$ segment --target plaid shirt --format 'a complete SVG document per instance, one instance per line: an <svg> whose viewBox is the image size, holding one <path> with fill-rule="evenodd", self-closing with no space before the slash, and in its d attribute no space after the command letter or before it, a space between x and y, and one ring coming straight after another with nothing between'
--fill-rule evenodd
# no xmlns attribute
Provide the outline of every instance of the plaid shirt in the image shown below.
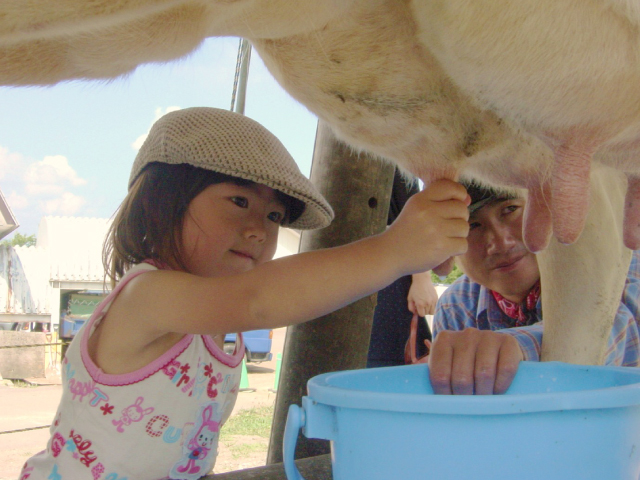
<svg viewBox="0 0 640 480"><path fill-rule="evenodd" d="M437 304L433 325L433 339L442 330L450 330L459 331L469 327L474 327L478 329L500 331L514 336L521 346L526 360L539 362L543 330L541 303L540 299L536 306L538 322L529 326L513 328L514 321L501 311L489 289L470 280L467 276L463 275L452 284L442 295ZM640 366L640 333L639 329L640 317L640 249L633 254L620 305L615 318L606 355L605 365Z"/></svg>

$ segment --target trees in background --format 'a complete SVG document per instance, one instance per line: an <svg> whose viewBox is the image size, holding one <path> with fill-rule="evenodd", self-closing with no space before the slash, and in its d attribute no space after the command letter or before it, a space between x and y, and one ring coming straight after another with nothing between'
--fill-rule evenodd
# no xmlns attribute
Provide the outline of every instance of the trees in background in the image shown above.
<svg viewBox="0 0 640 480"><path fill-rule="evenodd" d="M29 235L25 235L18 233L16 233L11 240L4 240L0 242L0 246L35 246L37 238L35 234Z"/></svg>
<svg viewBox="0 0 640 480"><path fill-rule="evenodd" d="M444 284L448 285L452 283L458 278L464 274L455 263L452 272L443 280L431 271L432 281L435 284Z"/></svg>

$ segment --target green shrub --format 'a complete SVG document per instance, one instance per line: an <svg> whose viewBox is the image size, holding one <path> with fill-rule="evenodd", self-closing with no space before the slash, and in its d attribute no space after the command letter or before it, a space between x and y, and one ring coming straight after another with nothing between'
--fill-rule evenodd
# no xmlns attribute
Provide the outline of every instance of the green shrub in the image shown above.
<svg viewBox="0 0 640 480"><path fill-rule="evenodd" d="M463 275L463 272L459 269L457 265L454 264L453 270L451 272L444 280L441 280L435 273L431 272L432 280L434 284L450 284L454 282L458 278Z"/></svg>

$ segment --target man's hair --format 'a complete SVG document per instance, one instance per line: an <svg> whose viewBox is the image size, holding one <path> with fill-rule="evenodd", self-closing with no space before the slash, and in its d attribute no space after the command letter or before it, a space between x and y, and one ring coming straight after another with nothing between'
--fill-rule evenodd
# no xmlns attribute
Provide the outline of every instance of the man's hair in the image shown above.
<svg viewBox="0 0 640 480"><path fill-rule="evenodd" d="M497 189L480 185L472 181L468 182L462 181L461 183L466 189L471 198L471 202L468 208L471 215L485 206L493 203L511 199L519 198L520 196L513 191L509 191Z"/></svg>
<svg viewBox="0 0 640 480"><path fill-rule="evenodd" d="M250 185L254 182L185 164L172 165L161 163L150 163L143 171L133 184L115 215L114 220L107 234L103 250L103 264L112 285L132 266L148 259L167 265L172 268L186 271L181 240L182 236L183 220L191 201L200 193L210 185L227 182L239 185ZM304 203L275 189L277 199L283 203L286 213L282 224L288 224L300 215L304 209Z"/></svg>

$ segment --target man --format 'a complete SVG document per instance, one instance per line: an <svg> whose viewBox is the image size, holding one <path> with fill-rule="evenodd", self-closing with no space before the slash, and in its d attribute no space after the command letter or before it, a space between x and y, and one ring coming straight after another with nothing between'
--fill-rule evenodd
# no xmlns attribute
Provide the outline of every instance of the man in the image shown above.
<svg viewBox="0 0 640 480"><path fill-rule="evenodd" d="M535 255L526 249L522 236L522 223L525 200L470 184L468 191L471 198L469 224L468 251L455 259L465 275L452 284L438 301L433 326L434 342L430 358L430 377L436 393L449 394L483 394L502 393L507 389L516 373L519 360L539 361L543 329L540 295L540 275ZM640 366L639 304L640 284L640 251L636 251L633 256L620 305L615 318L605 361L606 365Z"/></svg>

